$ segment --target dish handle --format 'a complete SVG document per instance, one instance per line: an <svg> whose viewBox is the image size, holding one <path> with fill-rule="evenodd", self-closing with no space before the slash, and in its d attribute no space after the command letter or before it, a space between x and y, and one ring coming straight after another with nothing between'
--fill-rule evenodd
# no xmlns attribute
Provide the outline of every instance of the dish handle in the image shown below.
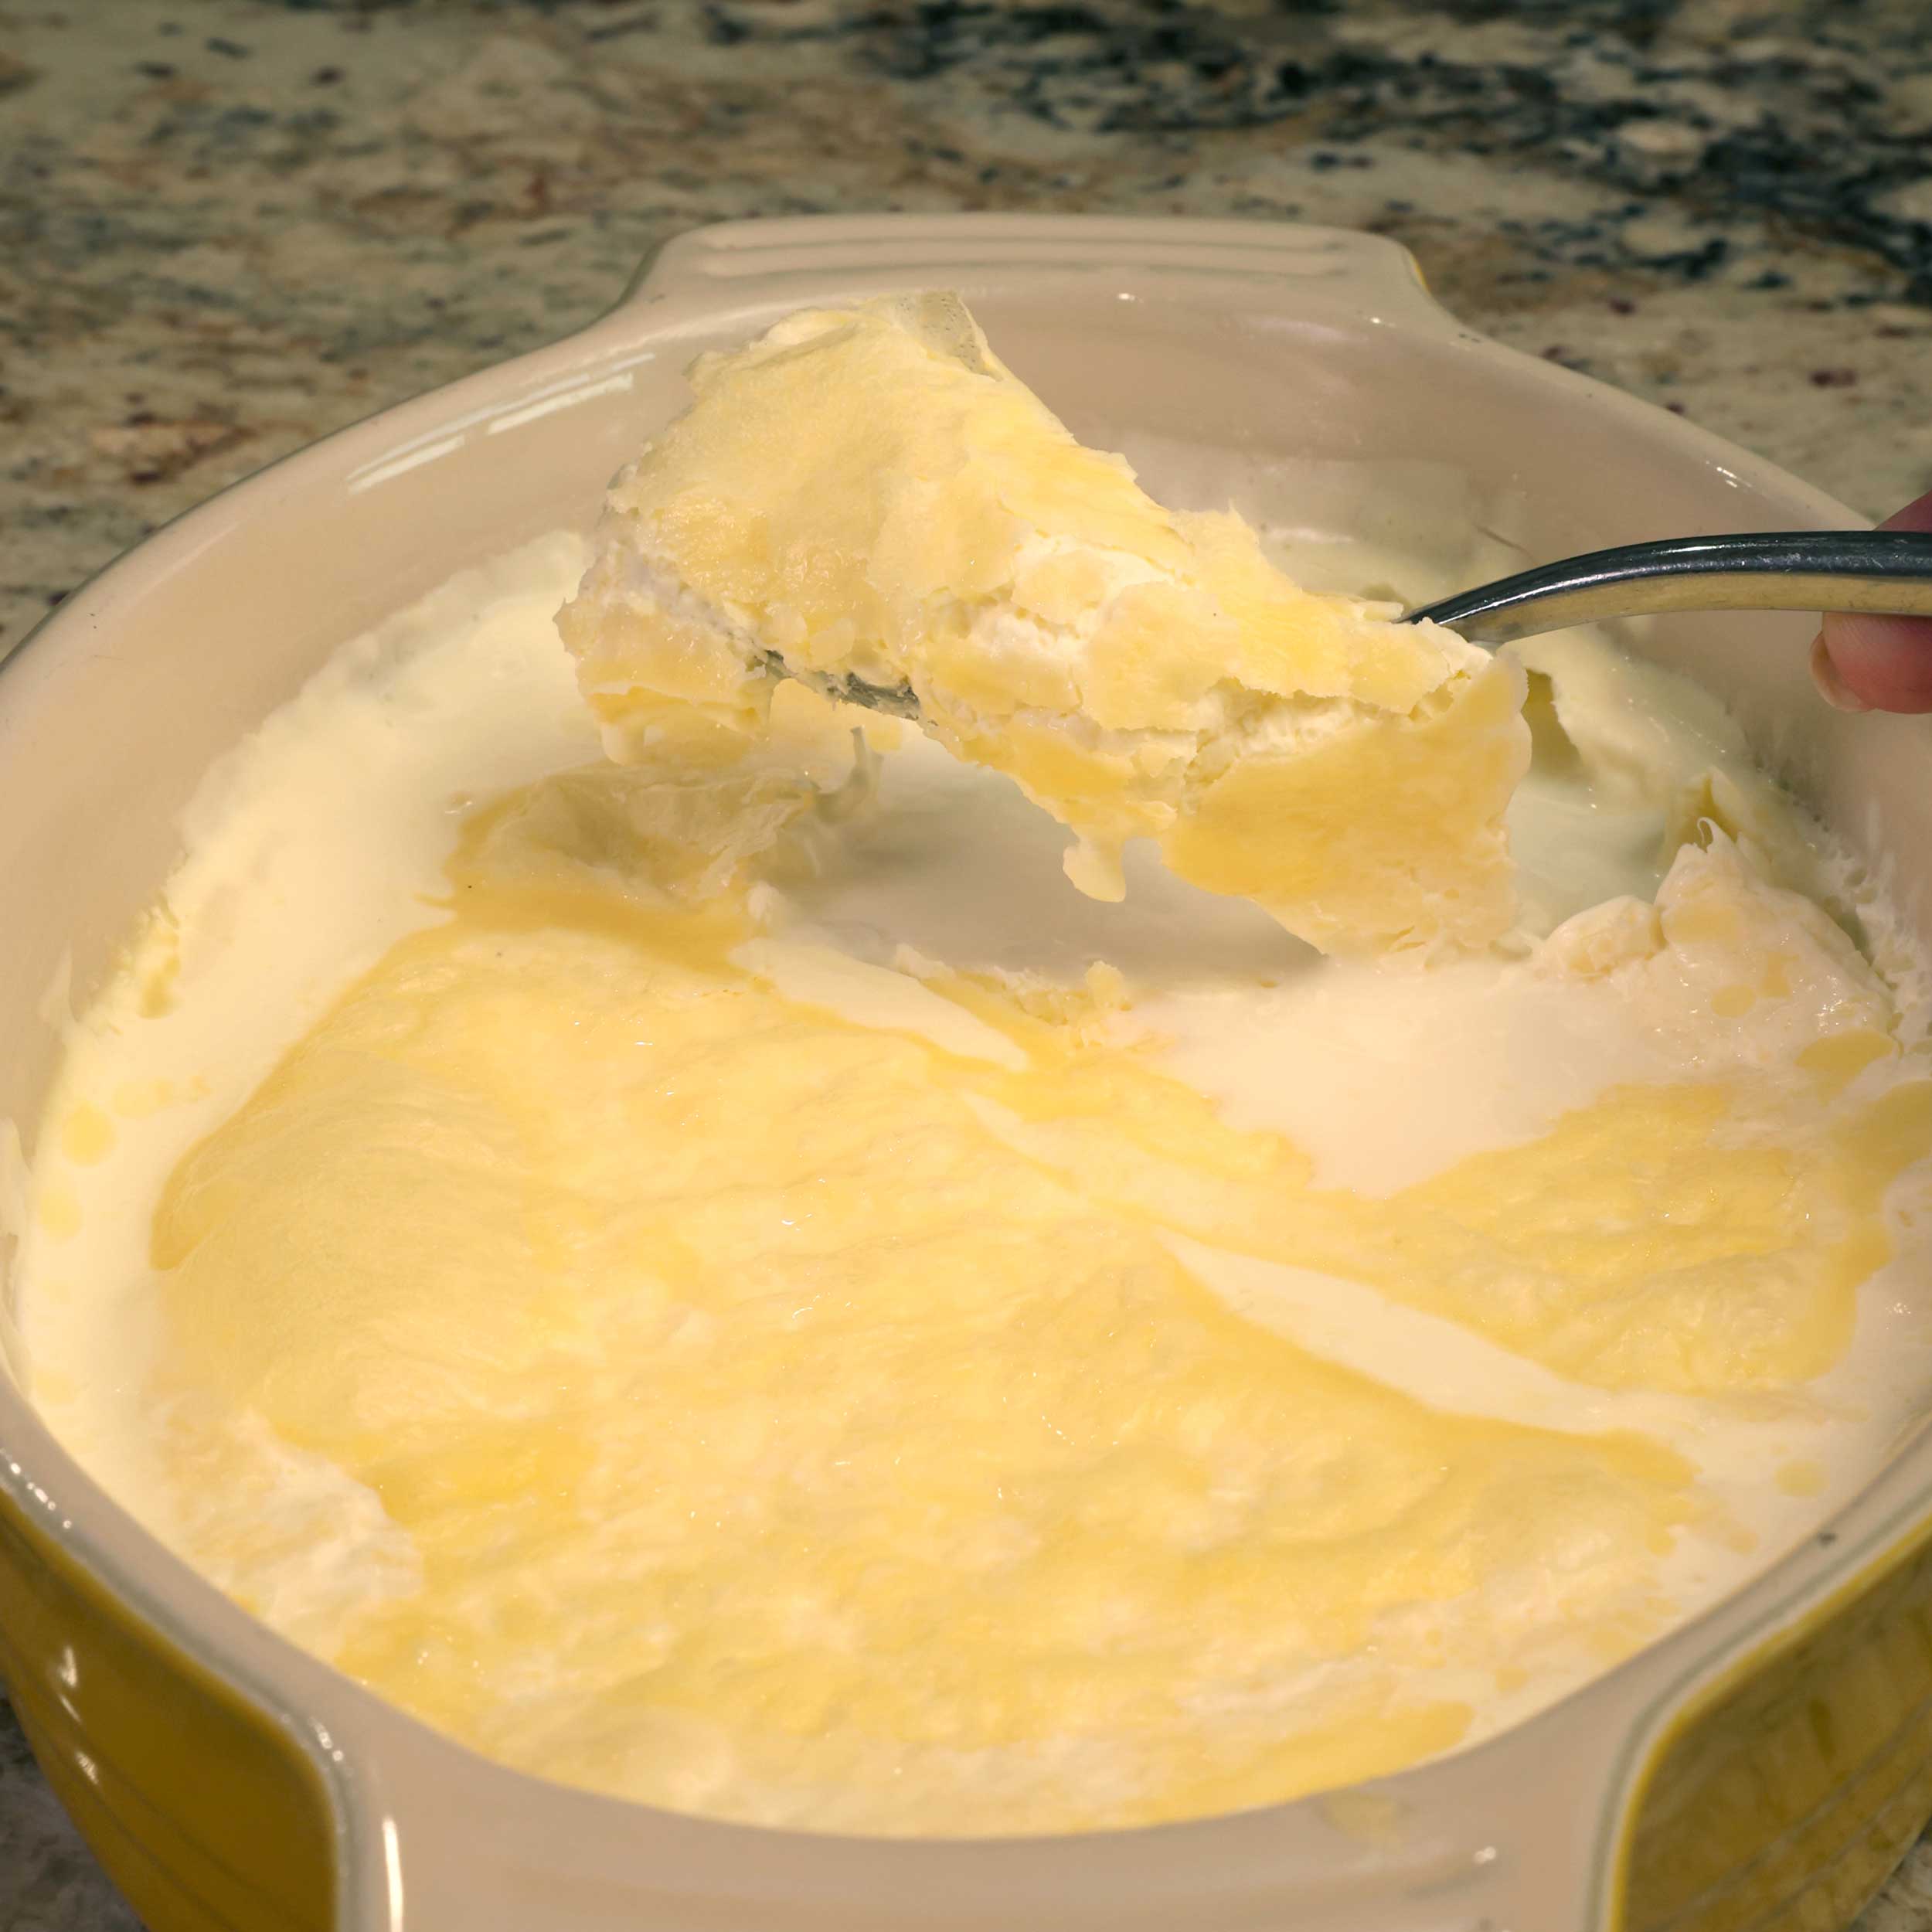
<svg viewBox="0 0 1932 1932"><path fill-rule="evenodd" d="M1538 1720L1452 1759L1301 1803L1148 1831L1006 1841L854 1840L751 1829L638 1807L505 1774L394 1713L383 1713L352 1744L355 1788L341 1821L343 1860L336 1932L637 1932L640 1927L706 1927L709 1932L1223 1932L1291 1923L1304 1932L1440 1932L1486 1925L1519 1932L1605 1932L1615 1921L1614 1873L1628 1801L1621 1782L1624 1730L1616 1723L1575 1725Z"/></svg>
<svg viewBox="0 0 1932 1932"><path fill-rule="evenodd" d="M940 284L968 295L1112 280L1119 298L1128 301L1184 285L1199 296L1203 281L1221 283L1223 299L1241 307L1277 302L1281 283L1296 283L1298 313L1315 300L1378 321L1385 314L1454 331L1461 328L1430 296L1413 255L1392 240L1358 231L1291 223L1018 213L883 214L749 220L708 226L675 236L645 262L614 312L686 308L714 318L744 303L766 306L788 294L801 305Z"/></svg>

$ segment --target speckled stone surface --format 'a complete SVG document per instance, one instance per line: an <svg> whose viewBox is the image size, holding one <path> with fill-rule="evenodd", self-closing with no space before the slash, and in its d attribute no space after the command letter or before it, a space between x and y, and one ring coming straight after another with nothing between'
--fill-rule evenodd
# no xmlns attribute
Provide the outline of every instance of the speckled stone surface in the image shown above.
<svg viewBox="0 0 1932 1932"><path fill-rule="evenodd" d="M563 332L611 304L641 257L679 229L720 217L885 209L1030 208L1300 219L1377 228L1411 247L1443 299L1482 329L1676 408L1878 515L1932 485L1932 46L1924 0L1224 0L1218 5L876 0L551 0L526 5L369 0L0 0L0 651L118 549L216 488L347 420ZM123 1932L131 1926L0 1717L0 1932ZM1932 1853L1922 1849L1862 1923L1862 1932L1932 1930Z"/></svg>

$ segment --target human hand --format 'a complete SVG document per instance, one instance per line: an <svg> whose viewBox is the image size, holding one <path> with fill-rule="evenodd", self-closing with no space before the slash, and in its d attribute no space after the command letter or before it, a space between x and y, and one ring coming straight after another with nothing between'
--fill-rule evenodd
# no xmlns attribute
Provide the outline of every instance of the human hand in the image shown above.
<svg viewBox="0 0 1932 1932"><path fill-rule="evenodd" d="M1812 675L1823 696L1838 708L1852 711L1880 710L1917 713L1932 712L1932 619L1873 614L1832 614L1825 615L1811 654ZM1886 519L1880 528L1932 532L1932 493L1927 493Z"/></svg>

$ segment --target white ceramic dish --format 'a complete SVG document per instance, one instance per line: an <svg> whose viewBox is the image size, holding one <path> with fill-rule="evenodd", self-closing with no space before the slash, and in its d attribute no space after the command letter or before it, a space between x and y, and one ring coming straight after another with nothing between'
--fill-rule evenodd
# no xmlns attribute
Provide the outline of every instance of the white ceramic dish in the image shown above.
<svg viewBox="0 0 1932 1932"><path fill-rule="evenodd" d="M955 1928L1513 1928L1515 1932L1842 1923L1932 1809L1930 1443L1915 1441L1823 1532L1709 1614L1512 1733L1369 1787L1218 1820L1063 1839L913 1843L806 1836L684 1818L546 1785L477 1759L271 1635L165 1552L114 1505L50 1437L13 1379L0 1377L0 1664L49 1774L155 1930L226 1925L447 1932ZM69 600L0 679L2 1116L32 1121L56 1058L45 1002L63 971L87 989L176 856L175 815L206 764L294 690L332 648L461 569L559 525L588 524L609 475L679 403L685 363L801 304L903 287L961 289L1008 360L1090 441L1133 450L1151 437L1203 457L1281 457L1280 487L1317 526L1430 542L1480 571L1665 534L1854 522L1841 505L1675 418L1472 334L1429 300L1406 254L1383 240L1335 231L1226 223L958 216L749 223L699 231L668 247L614 314L566 341L389 412L277 465L168 528ZM1803 666L1803 619L1708 617L1655 624L1638 648L1696 673L1733 702L1766 752L1837 825L1896 865L1914 907L1932 838L1932 740L1919 720L1842 718L1815 701Z"/></svg>

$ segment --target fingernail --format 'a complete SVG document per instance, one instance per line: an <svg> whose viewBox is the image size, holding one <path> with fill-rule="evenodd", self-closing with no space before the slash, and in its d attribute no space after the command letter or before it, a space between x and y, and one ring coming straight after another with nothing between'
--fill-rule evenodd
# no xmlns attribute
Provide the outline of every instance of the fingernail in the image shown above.
<svg viewBox="0 0 1932 1932"><path fill-rule="evenodd" d="M1843 682L1830 655L1821 632L1815 640L1811 651L1810 667L1813 680L1821 696L1834 707L1843 712L1858 713L1870 711L1873 707Z"/></svg>

